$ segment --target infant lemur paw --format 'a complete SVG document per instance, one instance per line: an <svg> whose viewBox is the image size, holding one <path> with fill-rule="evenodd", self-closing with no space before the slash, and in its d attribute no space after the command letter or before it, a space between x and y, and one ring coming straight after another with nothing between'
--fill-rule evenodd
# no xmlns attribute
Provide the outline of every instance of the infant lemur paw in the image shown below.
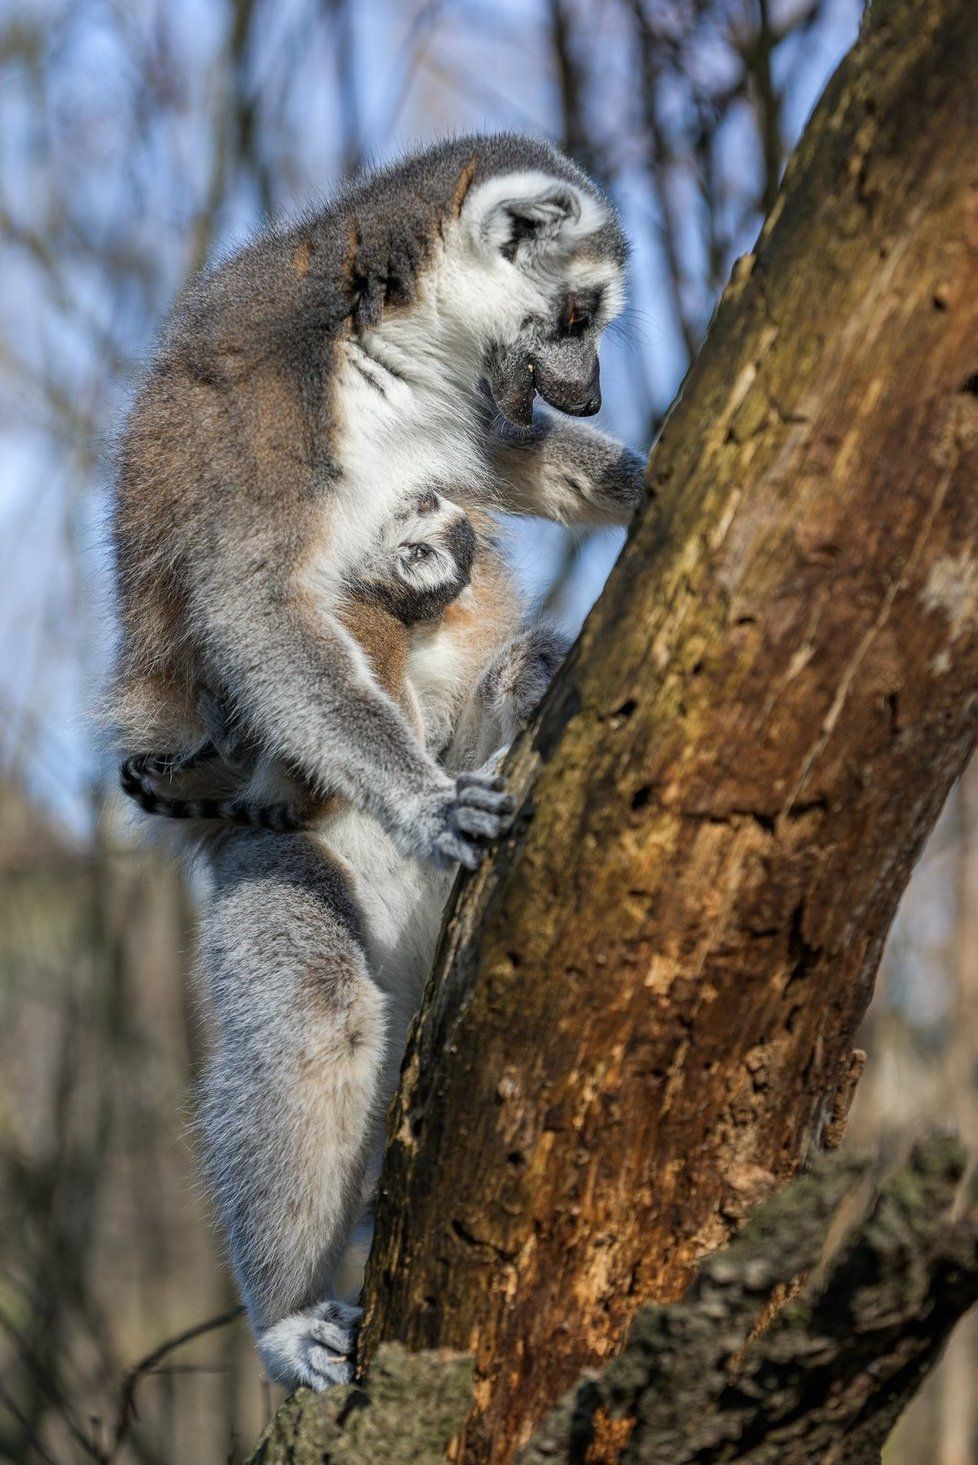
<svg viewBox="0 0 978 1465"><path fill-rule="evenodd" d="M332 1300L327 1300L303 1311L289 1315L257 1336L258 1350L270 1378L283 1385L291 1392L302 1385L321 1392L334 1385L349 1383L353 1377L356 1340L362 1309Z"/></svg>
<svg viewBox="0 0 978 1465"><path fill-rule="evenodd" d="M485 691L500 722L504 742L508 743L529 719L538 706L571 645L570 640L553 627L540 626L523 632L505 647L486 674L484 681Z"/></svg>

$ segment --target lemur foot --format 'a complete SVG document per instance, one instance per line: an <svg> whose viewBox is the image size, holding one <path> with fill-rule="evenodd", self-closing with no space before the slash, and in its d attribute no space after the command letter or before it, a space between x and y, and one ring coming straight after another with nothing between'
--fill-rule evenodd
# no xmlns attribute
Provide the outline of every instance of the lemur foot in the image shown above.
<svg viewBox="0 0 978 1465"><path fill-rule="evenodd" d="M257 1344L261 1359L271 1379L283 1385L291 1392L302 1385L321 1392L332 1386L352 1382L356 1337L362 1309L332 1300L326 1300L308 1309L288 1316L258 1335Z"/></svg>

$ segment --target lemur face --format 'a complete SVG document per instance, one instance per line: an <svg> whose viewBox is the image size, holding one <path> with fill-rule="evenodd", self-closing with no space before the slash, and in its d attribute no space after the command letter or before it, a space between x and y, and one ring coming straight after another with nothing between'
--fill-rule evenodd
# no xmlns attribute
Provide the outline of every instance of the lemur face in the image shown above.
<svg viewBox="0 0 978 1465"><path fill-rule="evenodd" d="M383 526L378 543L369 560L357 576L356 589L359 594L380 605L407 627L437 618L469 584L477 544L475 531L465 512L430 489L413 496L409 503Z"/></svg>
<svg viewBox="0 0 978 1465"><path fill-rule="evenodd" d="M598 194L559 177L537 172L499 176L473 190L462 210L461 220L482 272L481 296L493 309L493 319L485 321L484 377L498 410L514 425L529 426L535 394L560 411L579 416L594 415L601 406L598 348L604 327L619 311L624 300L625 241L610 204Z"/></svg>

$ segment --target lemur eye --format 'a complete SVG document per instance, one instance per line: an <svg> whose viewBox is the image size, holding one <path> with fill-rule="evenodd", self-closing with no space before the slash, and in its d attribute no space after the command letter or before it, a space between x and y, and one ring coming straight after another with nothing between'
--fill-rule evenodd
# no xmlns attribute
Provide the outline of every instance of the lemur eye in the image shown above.
<svg viewBox="0 0 978 1465"><path fill-rule="evenodd" d="M412 562L418 562L427 559L433 552L431 546L423 543L419 543L410 547L409 560Z"/></svg>
<svg viewBox="0 0 978 1465"><path fill-rule="evenodd" d="M582 336L592 323L592 316L586 311L580 310L571 305L567 305L562 313L560 324L560 335L567 337L577 337Z"/></svg>

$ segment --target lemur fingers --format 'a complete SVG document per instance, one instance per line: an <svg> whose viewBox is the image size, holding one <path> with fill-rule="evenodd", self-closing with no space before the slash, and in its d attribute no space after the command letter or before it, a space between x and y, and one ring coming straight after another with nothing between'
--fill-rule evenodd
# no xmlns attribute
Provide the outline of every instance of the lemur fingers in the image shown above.
<svg viewBox="0 0 978 1465"><path fill-rule="evenodd" d="M456 863L461 864L466 869L473 871L480 865L487 852L486 848L470 838L451 831L447 831L437 837L434 847L434 863L447 867Z"/></svg>
<svg viewBox="0 0 978 1465"><path fill-rule="evenodd" d="M171 778L180 774L198 769L205 764L215 761L219 756L218 750L210 740L198 748L187 753L171 752L155 754L145 753L129 758L123 766L136 774L150 778Z"/></svg>
<svg viewBox="0 0 978 1465"><path fill-rule="evenodd" d="M460 775L457 781L457 797L460 804L471 806L502 814L511 814L513 810L513 798L506 790L505 780L499 774L478 771Z"/></svg>
<svg viewBox="0 0 978 1465"><path fill-rule="evenodd" d="M484 857L487 843L502 836L510 827L514 806L512 798L505 790L504 782L499 776L469 773L458 776L453 795L442 808L440 819L442 826L433 839L432 854L436 863L445 864L457 861L470 870L476 868Z"/></svg>
<svg viewBox="0 0 978 1465"><path fill-rule="evenodd" d="M487 764L478 770L459 774L457 778L457 785L460 790L464 790L472 786L491 789L498 792L505 791L505 779ZM493 756L499 756L505 754L505 749L500 749L498 754Z"/></svg>
<svg viewBox="0 0 978 1465"><path fill-rule="evenodd" d="M202 687L198 693L197 710L207 732L216 755L232 768L243 768L254 763L257 752L257 744L248 730L238 725L225 701L208 688Z"/></svg>
<svg viewBox="0 0 978 1465"><path fill-rule="evenodd" d="M462 805L456 815L456 823L459 829L464 833L482 837L488 840L495 838L499 832L499 822L497 816L476 807L471 807Z"/></svg>

